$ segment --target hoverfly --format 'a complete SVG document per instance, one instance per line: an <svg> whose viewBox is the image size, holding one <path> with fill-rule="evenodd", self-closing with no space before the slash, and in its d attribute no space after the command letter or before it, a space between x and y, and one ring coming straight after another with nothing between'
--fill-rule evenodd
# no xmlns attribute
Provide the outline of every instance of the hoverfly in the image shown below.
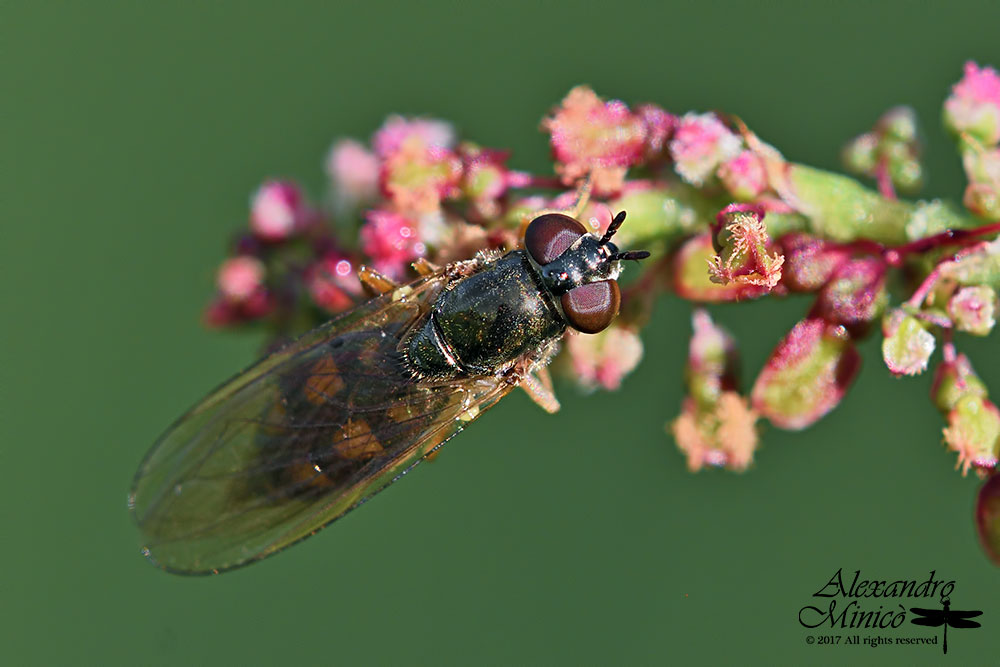
<svg viewBox="0 0 1000 667"><path fill-rule="evenodd" d="M567 327L586 333L598 333L612 322L619 309L621 260L647 258L648 252L620 252L611 240L626 216L621 211L601 238L592 234L571 215L547 211L526 227L523 250L490 254L436 268L423 261L414 265L422 277L400 286L373 271L361 269L361 280L381 295L338 316L224 383L178 420L156 442L137 471L128 501L144 540L143 553L162 569L179 574L215 574L261 560L311 535L372 497L420 462L518 385L550 413L558 409L546 367Z"/></svg>

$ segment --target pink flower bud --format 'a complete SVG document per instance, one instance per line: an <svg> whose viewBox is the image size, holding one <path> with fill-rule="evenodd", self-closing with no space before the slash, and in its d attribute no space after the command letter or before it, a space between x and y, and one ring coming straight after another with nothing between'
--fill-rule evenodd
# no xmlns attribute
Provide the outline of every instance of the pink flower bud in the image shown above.
<svg viewBox="0 0 1000 667"><path fill-rule="evenodd" d="M461 189L464 196L472 201L481 218L495 218L500 212L500 200L506 192L509 184L508 171L505 163L510 153L506 151L485 148L469 143L463 143L459 148L458 153L462 163Z"/></svg>
<svg viewBox="0 0 1000 667"><path fill-rule="evenodd" d="M796 324L777 346L756 380L751 396L753 408L780 428L798 430L811 425L837 406L853 381L860 367L861 359L844 327L827 323L820 319L806 319Z"/></svg>
<svg viewBox="0 0 1000 667"><path fill-rule="evenodd" d="M883 358L890 372L898 376L905 375L910 376L922 373L927 367L929 359L935 348L935 338L927 329L926 323L908 314L900 309L894 309L884 316L882 327L884 338L882 345Z"/></svg>
<svg viewBox="0 0 1000 667"><path fill-rule="evenodd" d="M366 221L360 231L361 246L364 253L369 256L375 269L395 279L404 277L409 263L425 254L426 248L419 238L415 224L400 214L383 210L371 210L366 215Z"/></svg>
<svg viewBox="0 0 1000 667"><path fill-rule="evenodd" d="M835 324L843 324L853 336L859 336L866 332L868 323L880 315L888 300L885 284L886 274L886 264L882 259L873 257L864 257L847 262L840 267L820 292L813 310L812 314Z"/></svg>
<svg viewBox="0 0 1000 667"><path fill-rule="evenodd" d="M995 564L1000 565L1000 473L995 471L987 479L981 487L977 496L975 515L977 531L986 554Z"/></svg>
<svg viewBox="0 0 1000 667"><path fill-rule="evenodd" d="M326 170L334 186L336 194L339 200L351 206L361 202L371 201L378 195L379 164L375 155L359 142L349 139L342 139L335 143L328 154L326 162Z"/></svg>
<svg viewBox="0 0 1000 667"><path fill-rule="evenodd" d="M735 392L725 391L709 410L700 409L695 400L689 398L684 401L681 415L667 426L673 435L679 448L686 456L689 470L696 472L706 465L725 468L736 471L744 471L752 463L753 455L758 443L756 424L758 417L755 411L749 408L745 399Z"/></svg>
<svg viewBox="0 0 1000 667"><path fill-rule="evenodd" d="M226 300L233 303L245 302L258 291L263 289L266 269L263 263L254 257L246 256L238 256L226 260L220 267L217 276L217 285L221 296Z"/></svg>
<svg viewBox="0 0 1000 667"><path fill-rule="evenodd" d="M712 113L700 114L689 113L680 118L669 148L676 170L685 181L699 187L710 177L721 164L735 157L741 152L742 140L731 131Z"/></svg>
<svg viewBox="0 0 1000 667"><path fill-rule="evenodd" d="M653 104L644 104L637 107L636 112L646 127L646 138L644 152L646 161L652 161L664 157L667 142L675 130L678 120L676 116Z"/></svg>
<svg viewBox="0 0 1000 667"><path fill-rule="evenodd" d="M310 296L319 307L331 313L338 313L348 309L354 305L355 299L363 292L353 263L347 258L337 254L327 254L307 270L305 280Z"/></svg>
<svg viewBox="0 0 1000 667"><path fill-rule="evenodd" d="M970 394L965 396L958 401L948 416L948 425L943 431L945 440L949 448L958 453L958 462L956 467L961 467L964 476L971 466L982 472L992 471L996 468L1000 454L1000 410L985 397Z"/></svg>
<svg viewBox="0 0 1000 667"><path fill-rule="evenodd" d="M850 252L841 246L801 233L792 233L781 237L780 243L785 259L782 269L782 284L792 292L814 292L828 282L835 272L849 260Z"/></svg>
<svg viewBox="0 0 1000 667"><path fill-rule="evenodd" d="M779 253L768 254L769 240L762 209L747 205L733 205L727 207L717 215L717 223L713 227L715 246L719 253L709 261L710 281L723 285L733 283L751 285L773 289L780 280L784 257Z"/></svg>
<svg viewBox="0 0 1000 667"><path fill-rule="evenodd" d="M250 221L251 230L260 238L269 241L281 241L293 234L301 224L306 221L308 214L300 191L296 185L290 182L273 181L262 184L252 198Z"/></svg>
<svg viewBox="0 0 1000 667"><path fill-rule="evenodd" d="M570 185L590 173L595 194L612 194L621 189L627 169L642 162L646 148L649 129L643 118L631 112L623 102L616 100L605 102L589 88L581 85L571 90L558 107L542 123L542 130L549 132L553 155L557 162L556 169L565 185Z"/></svg>
<svg viewBox="0 0 1000 667"><path fill-rule="evenodd" d="M458 188L462 174L462 162L452 151L426 143L421 135L410 135L402 145L384 160L380 177L381 189L392 202L397 210L417 216L427 213L437 212L443 199L457 196L460 192Z"/></svg>
<svg viewBox="0 0 1000 667"><path fill-rule="evenodd" d="M434 119L420 118L408 118L397 115L389 116L371 140L377 157L384 159L397 151L412 137L418 137L422 145L429 148L450 149L455 144L455 135L453 127L447 122Z"/></svg>
<svg viewBox="0 0 1000 667"><path fill-rule="evenodd" d="M747 201L753 200L764 192L769 187L765 167L762 159L750 150L743 150L738 155L722 164L717 174L723 185L730 194L738 200Z"/></svg>
<svg viewBox="0 0 1000 667"><path fill-rule="evenodd" d="M959 289L957 293L948 301L948 312L954 323L957 330L980 336L985 336L989 334L995 324L995 316L997 300L997 292L988 286L973 286Z"/></svg>
<svg viewBox="0 0 1000 667"><path fill-rule="evenodd" d="M970 61L965 64L963 79L953 87L952 95L944 103L944 117L945 125L956 134L966 133L979 142L987 146L995 146L1000 140L1000 75L991 67L978 67L976 63Z"/></svg>
<svg viewBox="0 0 1000 667"><path fill-rule="evenodd" d="M584 225L590 233L602 236L612 222L613 216L613 212L609 206L600 202L591 201L578 218Z"/></svg>
<svg viewBox="0 0 1000 667"><path fill-rule="evenodd" d="M583 334L567 335L565 342L575 378L578 384L586 390L592 390L599 387L608 390L615 390L619 388L624 377L634 369L642 358L643 348L641 340L636 332L629 328L615 324L597 334L589 335Z"/></svg>
<svg viewBox="0 0 1000 667"><path fill-rule="evenodd" d="M263 317L273 308L273 301L264 283L266 271L264 264L254 257L248 256L238 256L227 260L221 265L217 275L218 295L205 310L204 319L207 325L213 327L222 327L252 321Z"/></svg>

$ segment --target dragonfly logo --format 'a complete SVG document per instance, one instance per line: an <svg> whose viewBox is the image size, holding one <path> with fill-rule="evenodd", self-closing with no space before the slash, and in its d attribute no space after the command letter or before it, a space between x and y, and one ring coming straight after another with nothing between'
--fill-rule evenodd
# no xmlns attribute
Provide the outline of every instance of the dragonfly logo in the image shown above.
<svg viewBox="0 0 1000 667"><path fill-rule="evenodd" d="M954 580L940 576L932 569L926 578L895 579L865 576L859 569L851 573L838 569L812 596L811 602L800 609L798 615L799 624L815 632L805 637L807 644L821 646L831 645L880 647L885 646L942 645L943 653L947 653L947 635L949 630L981 628L980 622L973 619L982 615L983 611L953 609L950 601L957 585ZM914 625L941 629L940 634L910 633Z"/></svg>
<svg viewBox="0 0 1000 667"><path fill-rule="evenodd" d="M910 612L916 615L910 622L916 625L935 627L943 627L943 653L947 655L947 630L949 626L955 629L968 629L981 627L980 623L968 619L980 616L983 611L975 610L968 611L950 609L950 601L946 599L942 601L943 609L910 608Z"/></svg>

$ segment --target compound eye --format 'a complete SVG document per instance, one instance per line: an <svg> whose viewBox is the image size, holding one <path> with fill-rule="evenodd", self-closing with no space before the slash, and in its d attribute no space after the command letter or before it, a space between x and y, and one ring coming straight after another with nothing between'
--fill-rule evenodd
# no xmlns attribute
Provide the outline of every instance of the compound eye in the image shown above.
<svg viewBox="0 0 1000 667"><path fill-rule="evenodd" d="M548 264L556 259L578 239L586 233L586 229L582 223L567 215L552 213L542 215L531 221L525 232L524 246L535 261L541 265Z"/></svg>
<svg viewBox="0 0 1000 667"><path fill-rule="evenodd" d="M575 287L561 296L561 304L567 320L573 328L583 333L591 334L600 332L609 326L618 313L621 299L619 286L615 280L604 280Z"/></svg>

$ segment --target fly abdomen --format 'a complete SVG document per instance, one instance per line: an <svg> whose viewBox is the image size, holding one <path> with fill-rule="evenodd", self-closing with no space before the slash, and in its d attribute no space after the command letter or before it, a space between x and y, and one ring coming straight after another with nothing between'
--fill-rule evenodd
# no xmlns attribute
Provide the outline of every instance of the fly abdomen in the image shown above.
<svg viewBox="0 0 1000 667"><path fill-rule="evenodd" d="M443 378L455 376L461 374L464 370L460 365L451 347L445 339L437 322L435 311L430 314L424 321L423 325L418 328L407 341L405 357L412 370L420 375Z"/></svg>

